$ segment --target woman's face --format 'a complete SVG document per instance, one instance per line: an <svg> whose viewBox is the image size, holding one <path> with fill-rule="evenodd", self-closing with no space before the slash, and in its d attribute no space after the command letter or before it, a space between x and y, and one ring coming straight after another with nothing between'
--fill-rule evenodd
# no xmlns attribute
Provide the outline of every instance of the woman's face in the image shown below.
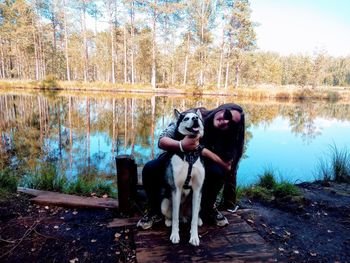
<svg viewBox="0 0 350 263"><path fill-rule="evenodd" d="M227 119L227 117L225 120L225 110L220 110L222 111L218 111L214 116L213 123L214 128L224 131L228 130L230 126L230 122L237 123L239 123L241 116L240 112L239 112L235 110L230 110L231 114L232 120Z"/></svg>
<svg viewBox="0 0 350 263"><path fill-rule="evenodd" d="M214 115L213 124L214 128L225 131L226 130L229 128L229 123L230 121L226 119L224 119L224 114L225 110L222 110L218 112Z"/></svg>

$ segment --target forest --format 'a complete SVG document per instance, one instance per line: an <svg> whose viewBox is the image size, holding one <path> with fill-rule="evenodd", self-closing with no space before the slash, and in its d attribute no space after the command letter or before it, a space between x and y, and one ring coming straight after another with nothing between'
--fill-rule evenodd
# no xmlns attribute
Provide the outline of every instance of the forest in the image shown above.
<svg viewBox="0 0 350 263"><path fill-rule="evenodd" d="M350 57L333 57L327 54L327 50L315 50L313 54L296 54L284 56L277 53L260 51L257 45L256 29L259 25L259 21L252 21L251 16L252 11L249 0L102 0L95 1L83 0L5 0L0 2L0 79L8 81L14 80L37 81L52 78L63 81L96 82L104 82L137 85L150 85L154 88L192 85L199 88L214 87L225 89L229 87L263 85L334 86L350 86Z"/></svg>

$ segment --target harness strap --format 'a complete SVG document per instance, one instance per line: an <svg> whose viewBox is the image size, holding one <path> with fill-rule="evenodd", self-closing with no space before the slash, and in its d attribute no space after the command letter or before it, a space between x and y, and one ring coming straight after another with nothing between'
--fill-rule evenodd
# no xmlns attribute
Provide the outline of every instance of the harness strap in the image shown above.
<svg viewBox="0 0 350 263"><path fill-rule="evenodd" d="M190 187L189 184L191 179L191 175L193 164L194 163L189 163L189 166L187 175L183 188L186 189L191 189L191 185Z"/></svg>

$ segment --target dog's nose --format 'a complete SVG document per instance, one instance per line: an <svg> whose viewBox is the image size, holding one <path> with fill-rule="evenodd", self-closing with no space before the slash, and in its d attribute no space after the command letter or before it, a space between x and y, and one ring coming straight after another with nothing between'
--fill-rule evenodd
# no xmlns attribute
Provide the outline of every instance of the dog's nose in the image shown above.
<svg viewBox="0 0 350 263"><path fill-rule="evenodd" d="M198 119L197 115L196 117L195 115L192 119L193 121L197 121Z"/></svg>

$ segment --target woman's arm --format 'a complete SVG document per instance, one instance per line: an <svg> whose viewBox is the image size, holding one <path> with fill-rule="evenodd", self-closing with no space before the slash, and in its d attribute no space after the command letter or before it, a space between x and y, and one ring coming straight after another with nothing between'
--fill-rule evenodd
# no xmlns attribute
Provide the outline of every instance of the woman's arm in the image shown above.
<svg viewBox="0 0 350 263"><path fill-rule="evenodd" d="M227 162L224 162L219 156L208 149L206 148L205 147L202 151L202 156L206 157L217 163L221 166L227 171L230 171L231 169L231 161Z"/></svg>
<svg viewBox="0 0 350 263"><path fill-rule="evenodd" d="M166 136L161 138L160 139L158 143L159 148L160 148L166 151L170 151L174 152L179 151L191 151L195 150L198 146L200 137L198 136L194 138L191 138L187 136L183 139L179 141ZM180 146L180 142L181 144L181 149Z"/></svg>

